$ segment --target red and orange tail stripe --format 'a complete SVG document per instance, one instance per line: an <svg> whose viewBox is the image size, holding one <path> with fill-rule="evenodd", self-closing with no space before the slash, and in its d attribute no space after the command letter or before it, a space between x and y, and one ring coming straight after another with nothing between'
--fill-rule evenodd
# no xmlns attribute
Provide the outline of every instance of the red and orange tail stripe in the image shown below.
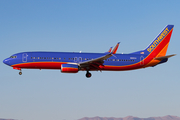
<svg viewBox="0 0 180 120"><path fill-rule="evenodd" d="M172 34L173 28L175 26L171 25L169 25L165 27L165 28L158 36L149 46L146 50L150 53L149 54L145 59L146 67L149 66L153 66L153 65L158 63L161 61L153 59L156 57L160 57L165 56L167 51L170 40Z"/></svg>

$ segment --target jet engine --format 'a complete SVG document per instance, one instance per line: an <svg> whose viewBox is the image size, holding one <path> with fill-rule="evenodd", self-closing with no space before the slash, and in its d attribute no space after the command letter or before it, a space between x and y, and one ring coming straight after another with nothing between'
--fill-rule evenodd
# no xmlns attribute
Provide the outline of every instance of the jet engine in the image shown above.
<svg viewBox="0 0 180 120"><path fill-rule="evenodd" d="M62 64L61 67L61 72L64 73L77 73L79 70L79 66L75 64Z"/></svg>

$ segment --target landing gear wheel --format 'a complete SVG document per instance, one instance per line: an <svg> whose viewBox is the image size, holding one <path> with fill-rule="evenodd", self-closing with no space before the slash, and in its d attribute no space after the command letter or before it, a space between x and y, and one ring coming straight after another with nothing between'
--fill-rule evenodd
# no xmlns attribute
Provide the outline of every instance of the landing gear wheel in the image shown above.
<svg viewBox="0 0 180 120"><path fill-rule="evenodd" d="M19 72L19 75L22 75L22 72Z"/></svg>
<svg viewBox="0 0 180 120"><path fill-rule="evenodd" d="M87 78L89 78L93 75L89 72L87 72L86 75Z"/></svg>

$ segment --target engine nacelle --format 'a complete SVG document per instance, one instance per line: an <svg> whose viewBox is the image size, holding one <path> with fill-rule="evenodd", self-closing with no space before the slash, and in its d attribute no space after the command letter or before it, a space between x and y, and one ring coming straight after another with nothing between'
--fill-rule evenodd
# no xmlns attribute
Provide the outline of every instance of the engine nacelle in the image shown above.
<svg viewBox="0 0 180 120"><path fill-rule="evenodd" d="M77 73L79 70L79 66L74 64L62 64L61 67L61 72L64 73Z"/></svg>

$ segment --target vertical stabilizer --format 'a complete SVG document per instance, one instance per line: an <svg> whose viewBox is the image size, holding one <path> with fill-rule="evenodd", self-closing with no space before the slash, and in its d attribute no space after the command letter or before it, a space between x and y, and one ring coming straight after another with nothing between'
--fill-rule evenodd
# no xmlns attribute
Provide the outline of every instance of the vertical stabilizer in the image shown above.
<svg viewBox="0 0 180 120"><path fill-rule="evenodd" d="M153 54L154 57L158 57L165 56L167 51L168 46L170 41L171 36L174 26L175 25L167 25L154 40L144 51L146 54Z"/></svg>

